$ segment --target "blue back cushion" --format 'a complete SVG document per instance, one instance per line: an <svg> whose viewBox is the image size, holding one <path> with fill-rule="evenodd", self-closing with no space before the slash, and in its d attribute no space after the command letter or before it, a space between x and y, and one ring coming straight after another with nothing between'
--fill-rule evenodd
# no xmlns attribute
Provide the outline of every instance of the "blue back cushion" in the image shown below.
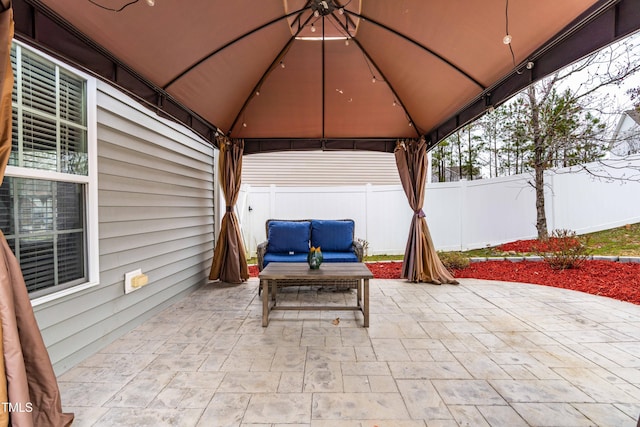
<svg viewBox="0 0 640 427"><path fill-rule="evenodd" d="M311 245L315 247L320 247L322 251L350 251L352 246L354 231L354 222L350 220L313 220L311 224Z"/></svg>
<svg viewBox="0 0 640 427"><path fill-rule="evenodd" d="M268 227L268 251L273 253L276 252L282 253L295 252L302 252L307 253L309 249L310 228L311 224L309 221L270 221Z"/></svg>

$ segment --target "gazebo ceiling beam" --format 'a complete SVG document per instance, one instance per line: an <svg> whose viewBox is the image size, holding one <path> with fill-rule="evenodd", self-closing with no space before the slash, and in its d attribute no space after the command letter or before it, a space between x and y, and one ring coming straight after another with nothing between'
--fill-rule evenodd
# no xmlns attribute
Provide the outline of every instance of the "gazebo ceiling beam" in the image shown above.
<svg viewBox="0 0 640 427"><path fill-rule="evenodd" d="M355 43L361 51L362 51L366 58L365 59L370 62L380 75L389 88L393 95L404 111L407 118L410 126L412 126L416 133L417 138L421 135L421 130L417 126L411 115L398 95L392 84L378 66L374 59L370 55L368 51L364 48L356 37L350 39ZM336 17L332 13L331 17L332 16L340 27L349 34L348 31Z"/></svg>
<svg viewBox="0 0 640 427"><path fill-rule="evenodd" d="M253 98L256 93L264 83L264 82L285 55L298 35L313 17L311 14L306 20L290 38L285 45L276 56L270 65L265 71L245 100L243 105L234 119L231 125L226 134L230 134L245 111L249 103ZM300 16L305 9L298 11L299 15L296 20L300 19Z"/></svg>
<svg viewBox="0 0 640 427"><path fill-rule="evenodd" d="M196 113L173 97L163 89L142 76L136 71L115 57L109 52L65 21L37 0L12 0L15 22L15 38L27 44L38 48L68 64L88 70L101 78L133 96L159 115L184 124L217 148L216 138L217 126Z"/></svg>
<svg viewBox="0 0 640 427"><path fill-rule="evenodd" d="M166 84L162 89L167 90L174 83L179 80L195 68L217 54L238 42L282 20L298 14L298 19L300 14L310 7L308 1L306 6L298 10L273 19L239 36L230 41L211 52L192 64L177 75Z"/></svg>
<svg viewBox="0 0 640 427"><path fill-rule="evenodd" d="M416 40L380 22L365 15L355 13L345 9L344 14L352 15L366 22L369 22L395 35L412 44L434 56L452 68L479 87L483 90L487 88L472 76L449 60Z"/></svg>

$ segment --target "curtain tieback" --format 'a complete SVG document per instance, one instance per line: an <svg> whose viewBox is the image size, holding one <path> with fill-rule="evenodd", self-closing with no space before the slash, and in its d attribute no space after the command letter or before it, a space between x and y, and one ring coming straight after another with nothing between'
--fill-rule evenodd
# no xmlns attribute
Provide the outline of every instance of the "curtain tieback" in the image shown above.
<svg viewBox="0 0 640 427"><path fill-rule="evenodd" d="M424 218L425 216L425 214L423 210L421 209L414 211L415 215L419 218Z"/></svg>
<svg viewBox="0 0 640 427"><path fill-rule="evenodd" d="M231 213L233 209L233 206L226 206L226 211L227 213Z"/></svg>

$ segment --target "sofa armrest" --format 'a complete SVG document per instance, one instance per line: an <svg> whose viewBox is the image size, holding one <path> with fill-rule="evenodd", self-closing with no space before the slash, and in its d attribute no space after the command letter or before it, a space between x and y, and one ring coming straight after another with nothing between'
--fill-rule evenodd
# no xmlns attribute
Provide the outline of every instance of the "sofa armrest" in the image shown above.
<svg viewBox="0 0 640 427"><path fill-rule="evenodd" d="M364 251L362 244L356 240L355 239L352 243L352 249L358 259L358 263L363 261Z"/></svg>
<svg viewBox="0 0 640 427"><path fill-rule="evenodd" d="M268 245L268 241L266 241L259 244L258 243L257 249L257 253L258 265L259 271L262 271L264 267L264 257L266 253Z"/></svg>

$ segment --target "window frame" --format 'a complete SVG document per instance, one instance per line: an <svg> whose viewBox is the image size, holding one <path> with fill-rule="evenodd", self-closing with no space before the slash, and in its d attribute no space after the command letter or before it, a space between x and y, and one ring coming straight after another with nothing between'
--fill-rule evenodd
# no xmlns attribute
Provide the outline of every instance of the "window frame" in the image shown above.
<svg viewBox="0 0 640 427"><path fill-rule="evenodd" d="M86 228L86 281L56 291L54 286L52 291L40 296L41 292L36 291L31 300L32 306L43 304L84 290L99 285L100 281L99 256L98 188L97 133L97 79L49 55L18 40L13 39L14 44L37 55L68 73L86 81L86 97L87 159L88 175L81 175L7 165L5 172L5 176L16 178L27 178L84 184L84 189ZM20 53L17 58L22 58Z"/></svg>

